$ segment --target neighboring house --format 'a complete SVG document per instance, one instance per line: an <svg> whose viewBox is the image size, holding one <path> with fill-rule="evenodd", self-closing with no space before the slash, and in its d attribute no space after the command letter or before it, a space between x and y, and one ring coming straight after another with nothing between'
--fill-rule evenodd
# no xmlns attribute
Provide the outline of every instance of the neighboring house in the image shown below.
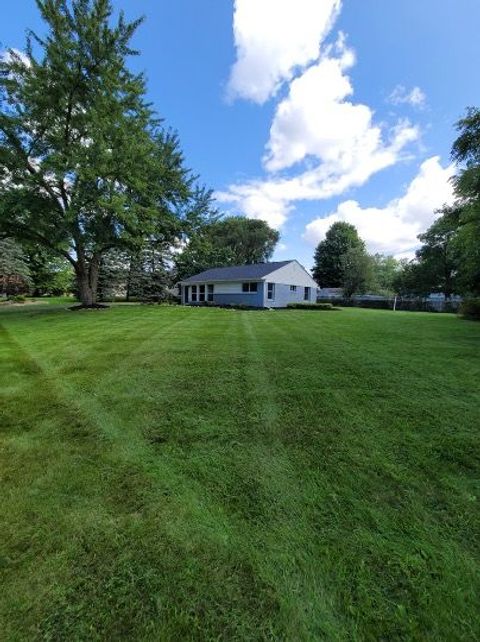
<svg viewBox="0 0 480 642"><path fill-rule="evenodd" d="M262 308L286 307L288 303L316 302L317 284L306 270L295 260L278 262L264 263L209 269L180 282L181 290L181 303L189 305L199 305L209 303L216 305L243 305Z"/></svg>

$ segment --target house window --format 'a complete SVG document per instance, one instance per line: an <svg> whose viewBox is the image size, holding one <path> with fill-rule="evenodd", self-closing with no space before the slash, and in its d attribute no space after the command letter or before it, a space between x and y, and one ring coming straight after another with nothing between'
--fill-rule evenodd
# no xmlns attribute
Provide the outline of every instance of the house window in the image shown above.
<svg viewBox="0 0 480 642"><path fill-rule="evenodd" d="M310 299L310 287L305 287L304 290L304 299L305 301L309 301Z"/></svg>
<svg viewBox="0 0 480 642"><path fill-rule="evenodd" d="M214 286L214 284L208 284L207 289L207 301L209 302L213 302Z"/></svg>
<svg viewBox="0 0 480 642"><path fill-rule="evenodd" d="M275 295L275 284L273 283L268 283L267 286L267 299L269 300L273 300Z"/></svg>
<svg viewBox="0 0 480 642"><path fill-rule="evenodd" d="M189 301L189 288L188 286L184 286L184 303L188 303Z"/></svg>
<svg viewBox="0 0 480 642"><path fill-rule="evenodd" d="M200 285L199 288L199 302L204 302L205 300L205 285Z"/></svg>
<svg viewBox="0 0 480 642"><path fill-rule="evenodd" d="M196 302L197 300L197 287L196 285L192 285L191 288L191 300L192 302Z"/></svg>
<svg viewBox="0 0 480 642"><path fill-rule="evenodd" d="M290 291L292 292L296 292L297 288L297 286L295 285L290 285Z"/></svg>
<svg viewBox="0 0 480 642"><path fill-rule="evenodd" d="M256 293L258 290L258 283L256 282L246 282L242 283L242 292L245 293Z"/></svg>

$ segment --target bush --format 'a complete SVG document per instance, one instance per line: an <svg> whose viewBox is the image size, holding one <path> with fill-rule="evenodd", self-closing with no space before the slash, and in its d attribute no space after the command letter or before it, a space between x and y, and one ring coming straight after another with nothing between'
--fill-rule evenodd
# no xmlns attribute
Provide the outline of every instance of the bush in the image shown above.
<svg viewBox="0 0 480 642"><path fill-rule="evenodd" d="M475 299L465 299L461 304L459 309L459 313L462 317L467 319L480 321L480 297Z"/></svg>
<svg viewBox="0 0 480 642"><path fill-rule="evenodd" d="M26 301L26 297L23 295L18 294L8 298L8 300L9 300L15 303L25 303Z"/></svg>
<svg viewBox="0 0 480 642"><path fill-rule="evenodd" d="M319 310L325 310L323 311L332 310L339 310L330 303L290 303L286 305L288 309L296 309Z"/></svg>

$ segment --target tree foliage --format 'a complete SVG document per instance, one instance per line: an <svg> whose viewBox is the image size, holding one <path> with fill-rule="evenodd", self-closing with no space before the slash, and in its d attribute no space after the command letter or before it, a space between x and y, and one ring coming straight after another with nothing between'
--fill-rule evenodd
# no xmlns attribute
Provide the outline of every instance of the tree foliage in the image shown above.
<svg viewBox="0 0 480 642"><path fill-rule="evenodd" d="M164 130L145 98L145 80L142 74L134 74L127 68L127 59L135 53L129 43L141 21L127 22L122 14L114 23L110 0L36 0L48 34L43 38L31 33L24 56L12 51L0 62L0 230L19 240L27 240L43 245L68 260L74 269L83 303L91 306L96 300L99 268L103 254L113 248L139 249L146 239L171 240L181 231L182 215L196 207L192 176L186 169L176 136Z"/></svg>
<svg viewBox="0 0 480 642"><path fill-rule="evenodd" d="M268 261L271 257L279 238L279 232L269 227L265 221L248 219L244 217L236 216L208 222L201 227L189 238L184 250L175 257L175 263L178 281L182 279L210 268L228 265L240 265Z"/></svg>
<svg viewBox="0 0 480 642"><path fill-rule="evenodd" d="M461 255L461 259L459 279L462 289L466 293L480 295L480 109L470 107L463 118L458 121L457 126L459 134L452 147L452 157L459 165L459 171L454 180L456 193L458 198L458 207L460 211L458 219L458 236L457 245Z"/></svg>
<svg viewBox="0 0 480 642"><path fill-rule="evenodd" d="M28 292L32 284L31 275L26 256L21 246L12 239L7 238L5 239L0 239L0 295L7 295L22 294Z"/></svg>
<svg viewBox="0 0 480 642"><path fill-rule="evenodd" d="M344 257L350 250L356 249L365 252L365 245L358 235L356 228L351 224L344 222L336 222L329 229L324 240L319 243L315 251L314 260L313 276L317 283L322 287L344 287L345 264Z"/></svg>
<svg viewBox="0 0 480 642"><path fill-rule="evenodd" d="M395 292L395 283L398 275L402 268L402 261L390 255L384 255L377 253L371 256L372 281L369 288L375 293L387 296L392 296Z"/></svg>
<svg viewBox="0 0 480 642"><path fill-rule="evenodd" d="M355 246L349 248L342 256L342 272L343 270L342 285L344 294L348 299L355 294L362 294L366 292L373 283L373 263L372 259L361 246Z"/></svg>

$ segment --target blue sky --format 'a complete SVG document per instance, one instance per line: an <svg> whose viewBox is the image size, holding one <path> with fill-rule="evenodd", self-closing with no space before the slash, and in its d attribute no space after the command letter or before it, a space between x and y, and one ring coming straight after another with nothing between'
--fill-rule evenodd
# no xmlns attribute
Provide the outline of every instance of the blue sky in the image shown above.
<svg viewBox="0 0 480 642"><path fill-rule="evenodd" d="M123 9L129 18L146 15L134 41L141 54L130 63L146 72L150 99L167 124L178 130L189 165L217 192L221 210L266 219L282 233L275 259L297 258L310 268L314 247L334 220L346 220L356 225L370 250L410 257L416 245L416 235L432 223L434 209L453 199L448 178L453 172L448 155L455 133L453 125L468 105L479 105L480 3L476 0L402 0L396 3L377 0L155 0L114 0L115 9ZM42 30L34 0L17 0L1 13L0 46L23 49L26 27Z"/></svg>

